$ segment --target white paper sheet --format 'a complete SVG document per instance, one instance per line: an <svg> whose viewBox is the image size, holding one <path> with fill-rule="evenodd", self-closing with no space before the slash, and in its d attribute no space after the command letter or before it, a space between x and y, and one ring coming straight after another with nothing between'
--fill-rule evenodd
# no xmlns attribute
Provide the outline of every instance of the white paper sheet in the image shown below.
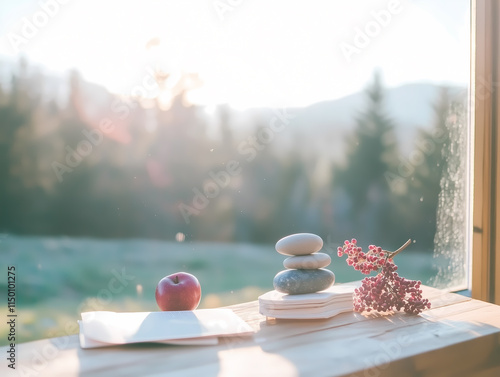
<svg viewBox="0 0 500 377"><path fill-rule="evenodd" d="M201 309L193 311L138 312L131 313L99 312L90 312L82 313L82 318L80 322L80 344L82 348L90 348L132 343L151 342L178 344L217 344L218 337L225 336L249 335L253 333L253 329L229 309Z"/></svg>

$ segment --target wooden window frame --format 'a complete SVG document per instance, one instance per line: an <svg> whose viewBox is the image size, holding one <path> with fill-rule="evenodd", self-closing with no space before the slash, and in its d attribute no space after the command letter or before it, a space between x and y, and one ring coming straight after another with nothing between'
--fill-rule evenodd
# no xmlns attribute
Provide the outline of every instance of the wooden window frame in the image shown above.
<svg viewBox="0 0 500 377"><path fill-rule="evenodd" d="M497 90L500 86L500 25L500 0L472 0L471 5L472 36L471 41L471 101L470 105L473 139L473 167L472 224L473 228L472 243L472 260L470 284L473 298L500 304L500 154L500 132L498 124L500 117L500 94Z"/></svg>

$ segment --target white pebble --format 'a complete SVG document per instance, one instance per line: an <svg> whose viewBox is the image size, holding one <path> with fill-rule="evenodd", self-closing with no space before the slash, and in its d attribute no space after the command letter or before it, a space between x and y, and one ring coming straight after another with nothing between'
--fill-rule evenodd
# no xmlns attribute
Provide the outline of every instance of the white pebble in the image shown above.
<svg viewBox="0 0 500 377"><path fill-rule="evenodd" d="M283 263L284 267L288 269L314 269L323 268L327 266L331 263L331 258L328 254L322 253L315 253L310 255L292 256L285 259Z"/></svg>
<svg viewBox="0 0 500 377"><path fill-rule="evenodd" d="M281 254L286 255L292 256L297 255L305 255L314 253L320 250L323 246L323 240L318 236L314 234L308 233L300 233L287 236L279 240L276 244L276 251Z"/></svg>

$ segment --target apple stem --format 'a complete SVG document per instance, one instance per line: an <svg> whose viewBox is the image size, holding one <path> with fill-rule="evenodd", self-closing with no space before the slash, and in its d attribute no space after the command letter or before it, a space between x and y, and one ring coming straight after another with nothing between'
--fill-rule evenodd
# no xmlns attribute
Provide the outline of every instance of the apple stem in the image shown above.
<svg viewBox="0 0 500 377"><path fill-rule="evenodd" d="M177 284L178 284L179 280L178 282L178 277L176 274L174 277L174 283Z"/></svg>

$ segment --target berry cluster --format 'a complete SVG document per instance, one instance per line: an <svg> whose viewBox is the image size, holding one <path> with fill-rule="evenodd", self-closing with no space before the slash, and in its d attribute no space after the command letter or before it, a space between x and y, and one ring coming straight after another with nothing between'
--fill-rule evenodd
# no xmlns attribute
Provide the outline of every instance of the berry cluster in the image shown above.
<svg viewBox="0 0 500 377"><path fill-rule="evenodd" d="M351 241L345 240L343 247L338 247L338 256L341 257L345 254L347 255L347 264L360 271L364 274L368 274L373 271L377 271L385 265L388 255L386 251L382 250L382 248L371 244L367 253L363 252L361 247L357 246L357 239L352 239Z"/></svg>
<svg viewBox="0 0 500 377"><path fill-rule="evenodd" d="M356 289L354 293L354 310L359 312L368 311L387 312L393 310L403 310L407 313L412 314L418 314L427 308L430 308L430 302L426 299L422 298L421 282L406 279L398 275L396 271L397 267L394 263L392 258L406 247L411 242L408 242L397 251L392 253L374 245L370 245L368 252L364 253L361 247L358 248L356 238L350 241L346 240L343 246L338 248L338 256L347 255L347 264L353 266L355 270L359 270L364 274L368 274L373 271L379 271L376 276L367 277L363 279L361 287Z"/></svg>

